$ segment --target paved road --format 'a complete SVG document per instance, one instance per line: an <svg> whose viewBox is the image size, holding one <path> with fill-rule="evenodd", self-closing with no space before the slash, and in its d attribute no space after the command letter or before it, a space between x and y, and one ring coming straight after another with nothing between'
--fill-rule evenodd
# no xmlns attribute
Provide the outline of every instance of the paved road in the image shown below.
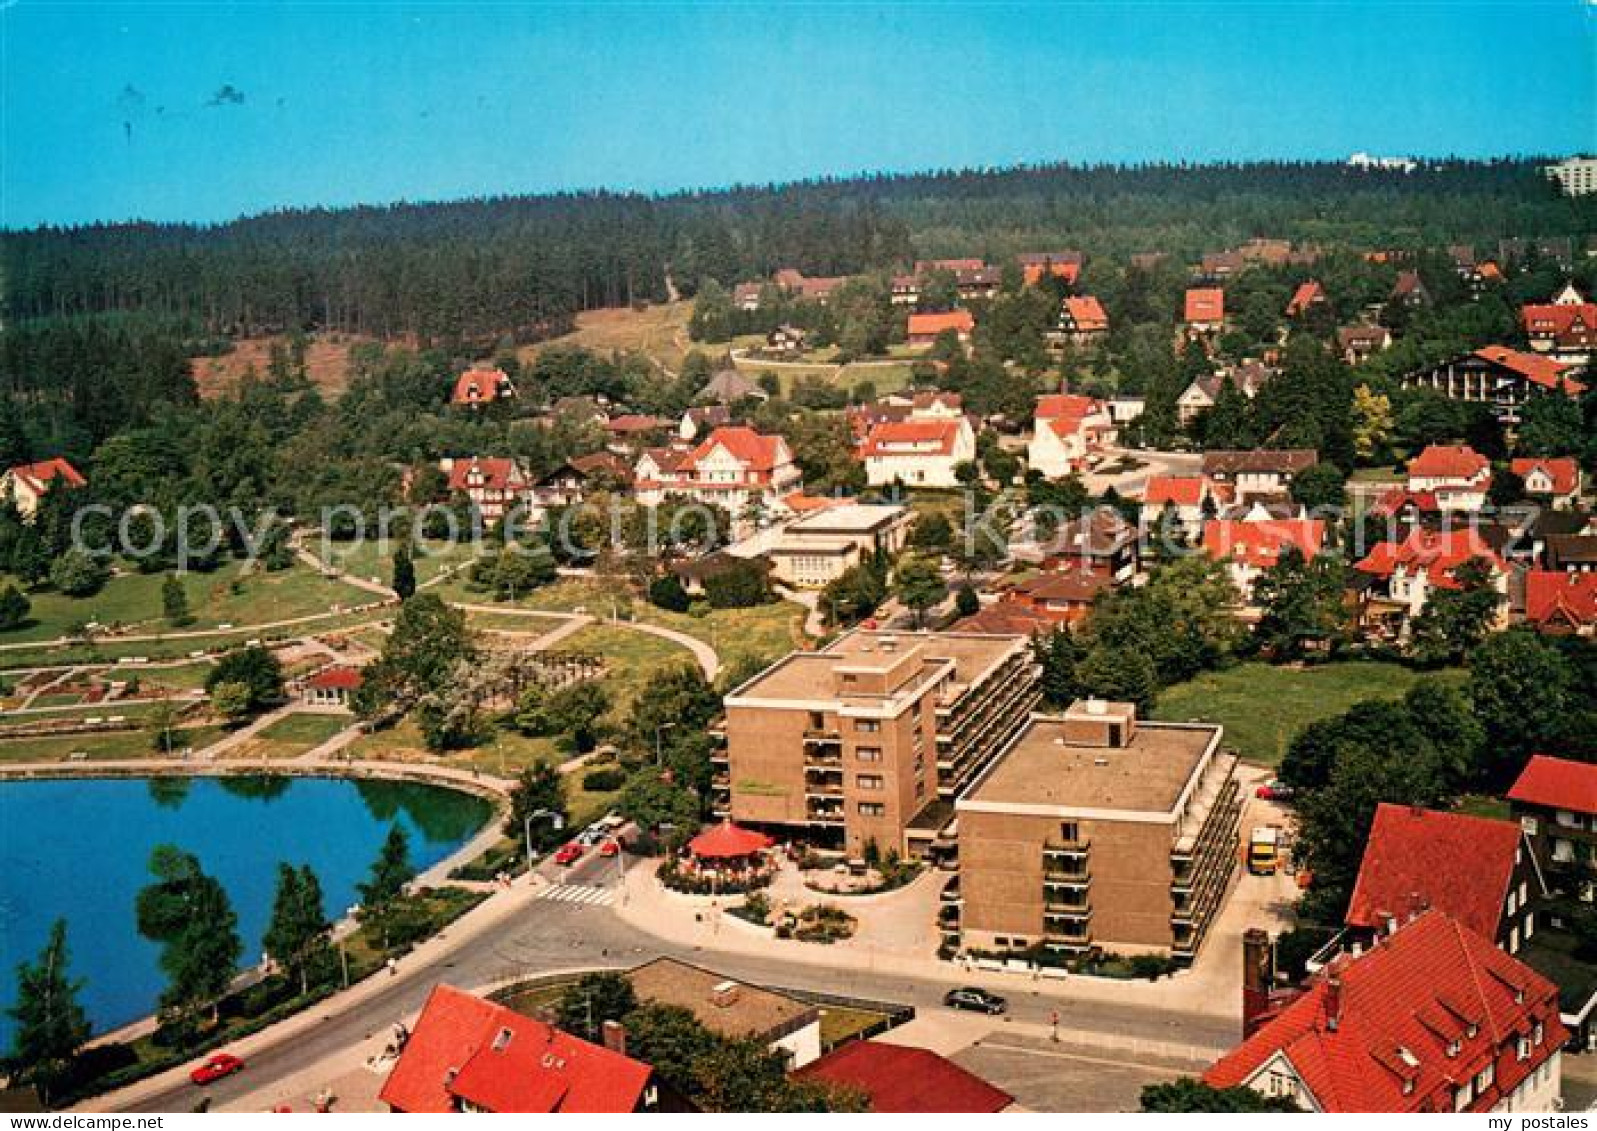
<svg viewBox="0 0 1597 1131"><path fill-rule="evenodd" d="M204 1091L184 1083L146 1096L127 1110L146 1112L188 1111L207 1093L216 1109L268 1087L271 1083L311 1069L417 1011L434 984L444 982L470 988L516 976L596 966L629 967L661 955L674 955L753 983L816 990L912 1004L919 1010L941 1010L941 998L952 983L897 975L890 971L825 970L766 957L724 954L672 944L621 923L604 905L539 899L505 927L473 939L437 960L410 965L402 961L399 973L370 998L341 1016L329 1012L316 1028L252 1054L246 1071ZM1101 1029L1125 1036L1199 1045L1225 1046L1236 1041L1235 1023L1211 1016L1168 1013L1143 1007L1060 1001L1009 991L1013 1019L1045 1025L1052 1010L1061 1010L1061 1023L1073 1029ZM569 883L601 884L611 863L590 856L568 876Z"/></svg>

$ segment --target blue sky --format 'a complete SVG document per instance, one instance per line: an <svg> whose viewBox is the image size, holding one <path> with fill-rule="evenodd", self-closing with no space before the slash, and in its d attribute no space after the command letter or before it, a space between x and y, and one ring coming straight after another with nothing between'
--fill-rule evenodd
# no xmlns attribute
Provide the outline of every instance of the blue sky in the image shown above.
<svg viewBox="0 0 1597 1131"><path fill-rule="evenodd" d="M1562 153L1597 148L1597 8L1583 0L1507 3L1264 3L1224 0L1154 3L702 3L86 4L0 0L0 223L9 226L107 219L216 220L275 207L425 199L596 186L656 190L859 172L1060 160L1196 160L1396 154Z"/></svg>

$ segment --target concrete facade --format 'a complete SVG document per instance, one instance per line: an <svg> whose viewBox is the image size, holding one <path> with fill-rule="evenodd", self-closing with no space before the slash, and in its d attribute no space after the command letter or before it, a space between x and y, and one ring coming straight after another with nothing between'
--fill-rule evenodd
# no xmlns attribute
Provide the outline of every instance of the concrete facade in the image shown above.
<svg viewBox="0 0 1597 1131"><path fill-rule="evenodd" d="M1036 669L1026 637L950 633L902 633L852 631L821 652L791 654L726 696L725 747L716 753L716 810L779 835L836 844L857 857L873 842L878 848L929 856L944 822L915 819L945 809L955 794L1022 724L1037 698Z"/></svg>
<svg viewBox="0 0 1597 1131"><path fill-rule="evenodd" d="M1237 864L1241 798L1234 755L1220 752L1218 726L1139 722L1132 705L1084 701L1059 716L1035 716L956 803L960 873L957 915L945 915L945 940L976 951L1019 951L1037 947L1080 952L1095 946L1194 957Z"/></svg>

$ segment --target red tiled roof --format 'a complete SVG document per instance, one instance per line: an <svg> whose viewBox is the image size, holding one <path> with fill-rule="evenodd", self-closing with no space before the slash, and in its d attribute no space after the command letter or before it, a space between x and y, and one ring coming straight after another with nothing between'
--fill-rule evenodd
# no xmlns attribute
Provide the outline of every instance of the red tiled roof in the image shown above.
<svg viewBox="0 0 1597 1131"><path fill-rule="evenodd" d="M1576 489L1579 473L1579 463L1572 457L1552 458L1520 458L1512 460L1510 466L1513 473L1523 479L1527 478L1540 468L1551 481L1553 495L1567 495Z"/></svg>
<svg viewBox="0 0 1597 1131"><path fill-rule="evenodd" d="M1069 394L1048 394L1038 397L1035 415L1037 420L1048 420L1062 418L1078 418L1087 416L1098 410L1100 404L1091 397Z"/></svg>
<svg viewBox="0 0 1597 1131"><path fill-rule="evenodd" d="M394 1110L416 1113L455 1112L459 1101L494 1112L543 1113L621 1113L635 1111L642 1103L653 1070L647 1065L450 986L437 985L429 997L400 1056L378 1096Z"/></svg>
<svg viewBox="0 0 1597 1131"><path fill-rule="evenodd" d="M1091 603L1103 590L1114 587L1113 579L1101 573L1073 569L1048 571L1016 583L1004 592L1004 600L1017 601L1022 600L1041 605L1061 603Z"/></svg>
<svg viewBox="0 0 1597 1131"><path fill-rule="evenodd" d="M1143 501L1145 506L1162 506L1169 502L1179 506L1201 506L1207 481L1200 477L1166 476L1153 476L1148 479Z"/></svg>
<svg viewBox="0 0 1597 1131"><path fill-rule="evenodd" d="M770 836L753 830L744 828L727 820L699 834L689 841L687 847L690 854L699 859L723 859L747 857L770 847L774 842Z"/></svg>
<svg viewBox="0 0 1597 1131"><path fill-rule="evenodd" d="M911 314L908 318L907 333L909 337L935 336L945 331L951 330L961 334L968 334L975 326L973 315L968 311L962 309L940 313Z"/></svg>
<svg viewBox="0 0 1597 1131"><path fill-rule="evenodd" d="M1107 314L1100 302L1095 296L1069 296L1065 298L1064 304L1074 329L1079 332L1094 332L1108 329L1109 323Z"/></svg>
<svg viewBox="0 0 1597 1131"><path fill-rule="evenodd" d="M1483 471L1489 471L1490 461L1467 445L1429 445L1407 465L1407 474L1411 479L1416 477L1465 481L1470 481Z"/></svg>
<svg viewBox="0 0 1597 1131"><path fill-rule="evenodd" d="M513 459L500 457L476 457L454 461L450 469L448 486L451 491L464 491L473 486L469 482L473 468L482 474L482 483L474 485L476 489L482 489L499 491L511 489L522 478Z"/></svg>
<svg viewBox="0 0 1597 1131"><path fill-rule="evenodd" d="M1297 519L1270 519L1259 521L1231 520L1211 520L1205 524L1203 532L1203 548L1213 560L1230 559L1260 569L1272 568L1288 546L1296 546L1305 558L1314 558L1324 546L1325 524L1322 520Z"/></svg>
<svg viewBox="0 0 1597 1131"><path fill-rule="evenodd" d="M694 468L718 447L724 448L752 473L767 474L774 470L782 453L783 443L780 437L764 435L744 426L723 426L715 429L690 455L684 464L684 469Z"/></svg>
<svg viewBox="0 0 1597 1131"><path fill-rule="evenodd" d="M1559 809L1597 817L1597 764L1578 762L1542 755L1533 755L1508 793L1509 800L1542 807Z"/></svg>
<svg viewBox="0 0 1597 1131"><path fill-rule="evenodd" d="M1365 558L1356 563L1355 569L1380 577L1390 577L1400 565L1412 573L1425 572L1433 585L1450 588L1458 586L1452 575L1457 568L1476 558L1484 559L1500 572L1506 571L1506 565L1478 530L1459 528L1440 531L1416 528L1402 542L1384 542L1377 544Z"/></svg>
<svg viewBox="0 0 1597 1131"><path fill-rule="evenodd" d="M1187 323L1202 322L1218 322L1224 319L1224 291L1220 288L1192 288L1186 291L1184 319Z"/></svg>
<svg viewBox="0 0 1597 1131"><path fill-rule="evenodd" d="M450 400L456 404L468 404L490 402L513 393L513 387L507 374L501 368L472 368L458 375Z"/></svg>
<svg viewBox="0 0 1597 1131"><path fill-rule="evenodd" d="M872 1113L927 1113L985 1114L999 1112L1013 1103L1013 1097L949 1060L929 1050L867 1040L848 1043L797 1071L794 1078L854 1087L868 1095Z"/></svg>
<svg viewBox="0 0 1597 1131"><path fill-rule="evenodd" d="M872 426L861 447L861 457L901 454L908 454L902 449L912 445L914 454L951 454L957 442L960 430L960 419L911 419L878 422Z"/></svg>
<svg viewBox="0 0 1597 1131"><path fill-rule="evenodd" d="M1552 390L1563 389L1568 395L1578 395L1585 391L1585 385L1566 374L1572 367L1541 355L1512 349L1502 346L1488 346L1474 351L1474 355L1509 369L1534 384Z"/></svg>
<svg viewBox="0 0 1597 1131"><path fill-rule="evenodd" d="M1495 939L1520 846L1521 831L1513 822L1383 803L1377 809L1345 920L1350 926L1385 930L1389 917L1401 921L1421 909L1436 908L1487 939Z"/></svg>
<svg viewBox="0 0 1597 1131"><path fill-rule="evenodd" d="M1551 982L1440 911L1427 911L1359 957L1344 957L1329 965L1305 993L1204 1074L1205 1083L1220 1088L1244 1085L1279 1055L1285 1057L1322 1109L1329 1112L1394 1112L1453 1111L1454 1088L1492 1064L1495 1078L1464 1110L1489 1111L1560 1049L1568 1034L1559 1017L1558 990ZM1523 1061L1516 1054L1517 1038L1531 1038L1539 1024L1543 1039Z"/></svg>
<svg viewBox="0 0 1597 1131"><path fill-rule="evenodd" d="M1524 329L1528 337L1549 339L1561 347L1580 348L1597 344L1597 303L1550 304L1528 304L1522 307L1521 316Z"/></svg>
<svg viewBox="0 0 1597 1131"><path fill-rule="evenodd" d="M953 629L960 632L999 635L1030 635L1038 631L1047 631L1057 626L1055 619L1040 611L1024 605L1005 602L1000 602L987 606L957 622Z"/></svg>
<svg viewBox="0 0 1597 1131"><path fill-rule="evenodd" d="M1560 621L1576 627L1597 624L1597 572L1533 571L1525 573L1525 619L1531 623L1539 626Z"/></svg>
<svg viewBox="0 0 1597 1131"><path fill-rule="evenodd" d="M1306 311L1311 303L1324 300L1324 294L1319 282L1310 280L1299 285L1290 300L1286 308L1286 315L1290 317L1298 315Z"/></svg>
<svg viewBox="0 0 1597 1131"><path fill-rule="evenodd" d="M9 469L9 475L24 481L37 492L58 481L71 488L80 488L87 485L87 481L66 459L58 457L47 460L16 466Z"/></svg>
<svg viewBox="0 0 1597 1131"><path fill-rule="evenodd" d="M313 674L307 681L309 687L319 690L340 690L353 691L362 686L363 678L359 669L342 665L333 665Z"/></svg>

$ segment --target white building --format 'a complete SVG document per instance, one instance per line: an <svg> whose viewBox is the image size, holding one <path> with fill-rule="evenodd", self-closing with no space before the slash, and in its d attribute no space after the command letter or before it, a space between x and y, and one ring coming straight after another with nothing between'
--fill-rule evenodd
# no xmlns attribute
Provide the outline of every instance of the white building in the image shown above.
<svg viewBox="0 0 1597 1131"><path fill-rule="evenodd" d="M864 463L868 483L873 486L888 486L899 483L909 487L953 488L960 485L954 471L962 463L976 460L975 434L967 418L961 416L954 419L914 418L895 421L881 421L871 427L860 448L860 457Z"/></svg>
<svg viewBox="0 0 1597 1131"><path fill-rule="evenodd" d="M1589 157L1577 157L1568 159L1557 164L1545 167L1544 173L1557 183L1564 194L1571 196L1585 196L1597 191L1597 158Z"/></svg>
<svg viewBox="0 0 1597 1131"><path fill-rule="evenodd" d="M913 516L908 507L895 504L864 505L852 503L818 510L785 526L767 551L774 579L799 589L820 589L872 553L895 554L904 547Z"/></svg>
<svg viewBox="0 0 1597 1131"><path fill-rule="evenodd" d="M1055 394L1040 397L1037 403L1033 434L1027 449L1028 466L1051 479L1064 477L1083 469L1087 459L1115 430L1113 419L1103 403L1084 396Z"/></svg>

